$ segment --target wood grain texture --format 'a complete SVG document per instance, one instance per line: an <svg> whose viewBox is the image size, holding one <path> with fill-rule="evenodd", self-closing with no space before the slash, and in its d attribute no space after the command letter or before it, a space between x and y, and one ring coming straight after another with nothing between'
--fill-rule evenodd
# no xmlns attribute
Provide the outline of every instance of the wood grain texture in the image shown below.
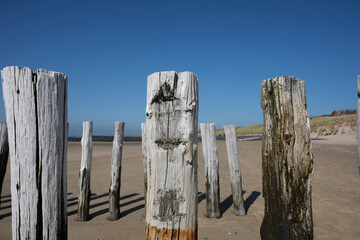
<svg viewBox="0 0 360 240"><path fill-rule="evenodd" d="M115 129L114 136L112 153L111 168L111 181L109 191L109 215L108 220L112 221L116 220L120 218L120 208L119 204L120 198L121 178L122 162L122 151L124 136L124 132L125 122L115 122Z"/></svg>
<svg viewBox="0 0 360 240"><path fill-rule="evenodd" d="M145 205L146 205L147 187L148 183L147 176L147 161L146 144L146 123L141 123L142 137L142 153L143 157L144 175L144 191Z"/></svg>
<svg viewBox="0 0 360 240"><path fill-rule="evenodd" d="M169 72L158 72L148 76L147 91L146 124L147 174L148 184L146 206L146 220L145 239L197 239L197 195L198 191L197 176L197 138L198 116L198 81L195 74L188 72L177 73L172 71Z"/></svg>
<svg viewBox="0 0 360 240"><path fill-rule="evenodd" d="M206 216L210 218L217 218L221 217L220 204L220 196L219 173L219 164L217 147L216 143L215 124L213 123L201 123L200 126L201 132L202 146L205 165L205 175L206 197Z"/></svg>
<svg viewBox="0 0 360 240"><path fill-rule="evenodd" d="M3 91L7 120L11 168L12 221L12 233L13 239L67 239L67 221L66 204L67 200L66 185L66 166L67 126L67 77L60 73L52 72L41 69L33 73L29 68L7 67L2 70Z"/></svg>
<svg viewBox="0 0 360 240"><path fill-rule="evenodd" d="M358 149L357 147L358 153L358 161L359 175L360 173L360 75L358 75L357 82L358 86L357 87L358 99L357 103L358 107L357 114L357 133L358 139L357 137L358 145Z"/></svg>
<svg viewBox="0 0 360 240"><path fill-rule="evenodd" d="M234 125L224 125L224 131L226 140L226 144L230 174L231 182L231 187L233 200L234 210L235 215L240 216L245 216L246 214L243 197L242 182L242 178L241 174L239 158L237 140L236 130Z"/></svg>
<svg viewBox="0 0 360 240"><path fill-rule="evenodd" d="M5 175L7 166L9 150L8 140L8 136L6 123L0 123L0 198L1 196L3 182ZM1 199L0 201L0 207L1 205Z"/></svg>
<svg viewBox="0 0 360 240"><path fill-rule="evenodd" d="M83 121L83 135L81 140L82 152L81 164L79 176L79 187L78 208L78 212L77 221L85 221L89 220L89 209L91 192L90 185L91 168L93 140L92 139L93 125L92 121Z"/></svg>
<svg viewBox="0 0 360 240"><path fill-rule="evenodd" d="M311 184L313 173L313 156L310 135L310 122L306 102L306 93L304 81L293 77L286 76L263 80L261 87L261 103L264 115L263 142L262 150L263 172L263 193L265 205L265 209L264 218L261 227L261 239L313 239L313 228L311 194Z"/></svg>

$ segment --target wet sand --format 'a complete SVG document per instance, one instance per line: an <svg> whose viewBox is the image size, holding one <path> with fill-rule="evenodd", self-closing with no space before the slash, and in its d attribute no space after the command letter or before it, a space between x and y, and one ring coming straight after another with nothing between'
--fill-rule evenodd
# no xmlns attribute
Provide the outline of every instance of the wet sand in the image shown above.
<svg viewBox="0 0 360 240"><path fill-rule="evenodd" d="M110 180L110 167L112 143L95 142L93 150L93 162L91 180L91 188L92 194L90 206L91 221L85 222L77 222L78 171L80 166L81 152L80 143L69 143L68 148L68 233L69 239L102 239L143 239L145 222L144 216L143 171L141 147L141 143L125 143L123 150L123 160L120 208L122 217L118 221L110 222L106 220L108 213L108 191ZM335 144L325 140L313 141L313 150L315 156L313 186L313 211L315 239L360 239L360 177L357 165L356 141ZM204 164L200 142L199 147L199 168L198 172L199 184L198 239L260 239L259 231L263 215L264 204L262 196L261 141L248 142L244 141L238 142L243 183L245 206L247 213L246 217L236 216L233 213L229 172L227 161L225 141L217 141L220 166L220 189L222 218L216 219L206 219L205 214L205 195ZM0 239L11 239L11 211L9 163L2 192L0 212Z"/></svg>

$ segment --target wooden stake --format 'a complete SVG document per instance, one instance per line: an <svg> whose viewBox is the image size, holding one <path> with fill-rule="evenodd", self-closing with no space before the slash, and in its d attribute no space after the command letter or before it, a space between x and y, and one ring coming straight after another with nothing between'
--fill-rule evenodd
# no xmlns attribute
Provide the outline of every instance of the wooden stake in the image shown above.
<svg viewBox="0 0 360 240"><path fill-rule="evenodd" d="M2 70L3 89L8 131L11 169L12 220L12 239L67 239L67 221L66 204L67 200L66 185L66 160L67 130L66 126L67 120L67 77L60 73L52 72L41 69L33 73L29 68L7 67Z"/></svg>
<svg viewBox="0 0 360 240"><path fill-rule="evenodd" d="M9 150L8 140L8 136L6 123L0 123L0 198L1 196L3 182L5 175L7 166ZM0 207L1 205L1 199L0 201Z"/></svg>
<svg viewBox="0 0 360 240"><path fill-rule="evenodd" d="M142 137L142 153L143 157L144 175L144 191L145 205L146 205L147 187L148 183L147 176L147 167L146 144L146 123L141 123Z"/></svg>
<svg viewBox="0 0 360 240"><path fill-rule="evenodd" d="M81 140L82 150L81 166L79 176L79 185L78 210L78 221L85 221L89 220L89 209L91 193L90 186L91 167L92 157L92 149L93 141L92 139L93 125L92 121L83 121L83 135Z"/></svg>
<svg viewBox="0 0 360 240"><path fill-rule="evenodd" d="M113 144L112 158L111 167L112 165L111 172L111 181L109 191L109 216L108 220L112 221L116 220L120 218L120 209L119 205L120 195L121 179L122 157L122 151L124 135L124 130L125 122L115 122L115 128Z"/></svg>
<svg viewBox="0 0 360 240"><path fill-rule="evenodd" d="M146 206L146 220L145 239L197 239L197 197L198 193L197 174L197 159L198 99L198 82L195 74L188 72L177 73L172 71L154 73L148 77L146 119L147 159L147 167L148 183Z"/></svg>
<svg viewBox="0 0 360 240"><path fill-rule="evenodd" d="M265 205L265 211L263 220L260 231L262 239L313 239L313 228L311 194L311 184L313 173L313 156L310 135L310 122L306 102L306 93L304 81L293 77L285 76L264 80L261 85L261 104L264 112L263 147L262 159L263 175L263 193Z"/></svg>
<svg viewBox="0 0 360 240"><path fill-rule="evenodd" d="M246 214L243 197L242 191L242 180L240 168L238 149L237 141L237 137L236 130L234 125L224 125L224 130L226 141L227 152L231 181L231 186L235 215L240 216L245 216Z"/></svg>
<svg viewBox="0 0 360 240"><path fill-rule="evenodd" d="M201 123L200 126L201 130L202 146L205 165L205 175L206 197L206 216L210 218L217 218L221 217L220 204L220 197L219 174L219 164L217 148L216 142L215 125L214 123Z"/></svg>
<svg viewBox="0 0 360 240"><path fill-rule="evenodd" d="M357 88L358 96L358 101L357 105L358 103L357 118L357 128L358 136L357 134L358 138L357 140L358 142L358 159L359 175L360 173L360 75L358 75L358 90Z"/></svg>

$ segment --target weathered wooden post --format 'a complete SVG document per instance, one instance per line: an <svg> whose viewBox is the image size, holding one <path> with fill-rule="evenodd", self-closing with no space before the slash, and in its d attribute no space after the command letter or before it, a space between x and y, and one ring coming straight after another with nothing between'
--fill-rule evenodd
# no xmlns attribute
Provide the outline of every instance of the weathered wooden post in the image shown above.
<svg viewBox="0 0 360 240"><path fill-rule="evenodd" d="M21 68L12 66L4 68L1 73L8 131L11 169L12 229L12 239L67 239L67 212L66 205L67 199L66 182L67 108L67 77L60 73L48 71L41 69L34 72L28 68Z"/></svg>
<svg viewBox="0 0 360 240"><path fill-rule="evenodd" d="M237 141L237 137L236 130L234 125L224 125L224 130L226 141L228 160L229 167L231 180L231 186L233 201L235 215L240 216L245 216L246 214L243 197L242 190L243 192L242 185L242 178L240 168L238 149Z"/></svg>
<svg viewBox="0 0 360 240"><path fill-rule="evenodd" d="M9 149L8 140L8 136L6 123L0 123L0 198L1 196L3 182L5 175L7 166ZM0 207L1 205L1 199L0 201Z"/></svg>
<svg viewBox="0 0 360 240"><path fill-rule="evenodd" d="M141 123L142 137L142 153L143 157L144 175L144 191L145 205L146 205L147 187L148 183L147 182L147 167L146 144L146 123Z"/></svg>
<svg viewBox="0 0 360 240"><path fill-rule="evenodd" d="M79 186L78 209L78 221L85 221L89 220L89 209L91 193L90 186L91 167L92 157L92 151L93 141L92 139L93 125L92 121L83 121L83 135L81 140L82 150L81 166L79 174Z"/></svg>
<svg viewBox="0 0 360 240"><path fill-rule="evenodd" d="M357 110L358 118L358 122L357 120L358 124L358 159L359 173L360 175L360 75L358 75L358 112Z"/></svg>
<svg viewBox="0 0 360 240"><path fill-rule="evenodd" d="M205 165L205 174L206 196L206 216L210 218L217 218L221 217L220 204L220 197L219 174L219 164L217 148L216 142L215 125L214 123L200 123L201 132L202 146Z"/></svg>
<svg viewBox="0 0 360 240"><path fill-rule="evenodd" d="M263 139L262 152L263 184L263 193L265 205L265 211L263 220L260 231L262 239L313 239L313 228L311 194L311 184L313 172L313 156L310 135L310 122L306 102L306 93L304 81L293 77L285 76L264 80L261 85L261 105L263 109L264 123L262 139Z"/></svg>
<svg viewBox="0 0 360 240"><path fill-rule="evenodd" d="M119 205L120 195L121 179L122 157L122 151L124 136L124 130L125 122L115 122L115 130L114 134L113 145L111 165L112 166L111 171L111 181L109 191L109 215L108 220L112 221L116 220L120 218L120 210Z"/></svg>
<svg viewBox="0 0 360 240"><path fill-rule="evenodd" d="M148 76L147 93L146 124L147 171L148 181L146 208L146 220L145 239L197 239L197 197L198 193L197 172L197 138L198 116L198 81L196 75L190 72L177 73L173 71L167 72L158 72Z"/></svg>

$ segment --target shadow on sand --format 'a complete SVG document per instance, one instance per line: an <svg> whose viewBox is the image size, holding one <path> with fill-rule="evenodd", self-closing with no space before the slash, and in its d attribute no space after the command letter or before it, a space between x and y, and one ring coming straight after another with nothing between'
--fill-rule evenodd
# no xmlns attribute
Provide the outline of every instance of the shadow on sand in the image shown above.
<svg viewBox="0 0 360 240"><path fill-rule="evenodd" d="M244 205L246 213L247 214L250 207L256 200L260 194L261 193L257 191L253 191L247 198L244 202ZM233 202L232 194L230 194L225 200L220 203L220 211L222 215L232 206ZM246 191L243 191L243 195L245 192Z"/></svg>

